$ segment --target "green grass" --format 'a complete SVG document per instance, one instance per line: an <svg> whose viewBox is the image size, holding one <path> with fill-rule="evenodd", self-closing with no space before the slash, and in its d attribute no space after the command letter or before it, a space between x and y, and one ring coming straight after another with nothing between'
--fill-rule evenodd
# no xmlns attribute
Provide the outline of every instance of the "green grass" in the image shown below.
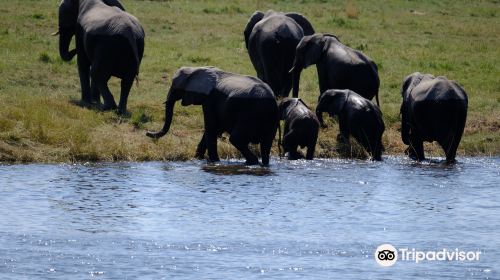
<svg viewBox="0 0 500 280"><path fill-rule="evenodd" d="M145 131L160 129L163 119L163 103L173 72L180 66L213 65L225 70L245 74L256 75L246 52L242 33L249 16L256 10L298 11L307 16L317 31L338 35L345 44L360 49L379 64L381 81L380 100L387 129L383 139L387 154L400 154L405 148L399 137L400 120L399 111L401 82L406 75L416 71L446 76L459 82L469 94L469 114L465 132L458 155L500 155L500 8L499 1L406 1L402 0L376 1L277 0L273 1L139 1L123 0L126 9L139 18L146 31L146 47L140 75L140 83L132 89L129 100L130 117L119 117L111 112L100 112L75 106L80 97L79 83L75 62L63 63L58 55L57 38L49 35L57 29L57 0L13 0L4 2L0 7L0 130L0 161L49 162L131 160L182 160L192 158L203 129L202 108L176 106L171 132L157 142L145 137ZM301 81L301 97L314 108L318 94L316 70L312 67L304 71ZM338 156L335 150L337 129L336 123L329 121L329 129L321 131L317 154L323 157ZM218 142L221 158L240 156L226 139ZM112 79L110 88L118 101L119 80ZM443 154L434 143L427 146L430 155L439 156Z"/></svg>

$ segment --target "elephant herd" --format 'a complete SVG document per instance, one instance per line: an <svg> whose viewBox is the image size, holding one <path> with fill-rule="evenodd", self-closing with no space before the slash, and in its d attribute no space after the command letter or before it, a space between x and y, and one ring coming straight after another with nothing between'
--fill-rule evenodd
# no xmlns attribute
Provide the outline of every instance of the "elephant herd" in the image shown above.
<svg viewBox="0 0 500 280"><path fill-rule="evenodd" d="M345 46L335 35L316 33L310 22L301 14L270 11L266 13L254 12L243 31L246 48L258 78L227 72L215 67L181 67L174 74L165 104L165 123L159 132L146 132L150 138L160 138L168 132L173 118L175 103L180 100L183 106L202 105L204 121L204 132L196 150L196 156L201 159L207 152L209 161L219 161L217 150L217 139L224 131L230 135L229 140L244 156L248 165L259 164L258 157L249 150L249 143L259 144L263 165L268 165L271 148L277 131L280 127L280 120L284 120L284 132L283 141L278 141L291 160L305 157L297 149L307 147L306 159L313 159L320 127L324 125L322 113L327 112L331 117L338 116L340 134L337 138L348 145L351 136L364 147L374 160L381 160L384 125L378 97L380 82L376 63L361 52ZM128 93L138 73L144 50L144 31L136 17L126 12L119 0L62 0L59 10L59 50L62 60L69 61L76 55L83 105L98 106L103 110L117 110L118 115L126 112ZM416 72L405 78L401 92L402 97L401 112L402 119L401 136L410 157L417 160L424 160L423 141L436 141L444 148L447 162L453 162L465 125L468 102L466 93L455 81ZM301 71L314 63L317 69L320 93L315 113L298 97ZM107 85L111 75L121 79L121 94L118 107ZM75 50L69 50L70 42L75 37ZM288 97L293 88L293 98ZM377 103L371 102L375 96Z"/></svg>

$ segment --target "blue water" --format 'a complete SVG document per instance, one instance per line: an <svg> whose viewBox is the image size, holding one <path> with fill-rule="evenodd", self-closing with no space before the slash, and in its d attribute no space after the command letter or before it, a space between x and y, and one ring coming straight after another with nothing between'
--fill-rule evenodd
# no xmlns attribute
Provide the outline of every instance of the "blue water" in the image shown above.
<svg viewBox="0 0 500 280"><path fill-rule="evenodd" d="M291 162L273 159L270 168L241 166L238 160L209 165L202 161L60 165L39 164L21 165L0 165L0 279L251 279L255 278L278 279L499 279L500 251L500 158L459 158L459 164L448 166L439 162L416 163L405 158L388 157L382 162L335 159ZM374 260L375 247L388 242L398 248L413 248L424 251L456 248L467 251L481 251L480 261L425 261L420 263L399 261L392 267L381 267Z"/></svg>

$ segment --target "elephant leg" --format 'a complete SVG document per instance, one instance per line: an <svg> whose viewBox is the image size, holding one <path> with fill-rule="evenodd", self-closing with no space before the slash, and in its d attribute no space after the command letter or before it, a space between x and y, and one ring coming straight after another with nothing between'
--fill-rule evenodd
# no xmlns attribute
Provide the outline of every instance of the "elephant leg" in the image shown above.
<svg viewBox="0 0 500 280"><path fill-rule="evenodd" d="M104 111L109 110L113 110L117 108L115 101L108 87L107 82L109 80L105 79L107 80L98 80L96 81L99 91L103 98L104 102L104 103L100 109Z"/></svg>
<svg viewBox="0 0 500 280"><path fill-rule="evenodd" d="M376 161L381 161L381 135L378 135L378 133L374 131L362 131L361 134L362 135L358 141L362 144L366 151L370 154L371 158L371 160Z"/></svg>
<svg viewBox="0 0 500 280"><path fill-rule="evenodd" d="M197 148L196 152L195 157L199 159L204 159L205 153L207 149L206 141L205 140L206 134L204 133L201 140L200 141L197 147Z"/></svg>
<svg viewBox="0 0 500 280"><path fill-rule="evenodd" d="M259 163L258 158L250 151L248 146L250 142L249 142L248 138L243 132L245 128L235 128L231 133L229 140L230 140L231 144L239 150L245 158L246 159L246 163L244 164L251 165L255 165Z"/></svg>
<svg viewBox="0 0 500 280"><path fill-rule="evenodd" d="M462 137L465 125L466 119L466 117L464 113L459 120L456 125L456 129L453 134L451 138L447 142L442 144L440 143L444 150L446 155L446 159L447 163L452 163L456 162L455 158L456 156L456 152L457 150Z"/></svg>
<svg viewBox="0 0 500 280"><path fill-rule="evenodd" d="M99 106L100 102L100 95L99 90L97 86L97 84L92 78L91 81L91 102Z"/></svg>
<svg viewBox="0 0 500 280"><path fill-rule="evenodd" d="M420 161L425 160L423 145L423 141L414 136L410 136L410 146L408 149L408 153L409 157L415 160Z"/></svg>
<svg viewBox="0 0 500 280"><path fill-rule="evenodd" d="M78 55L77 58L77 62L80 81L81 89L81 101L86 104L91 104L92 102L91 94L90 81L90 64L87 59L82 55Z"/></svg>
<svg viewBox="0 0 500 280"><path fill-rule="evenodd" d="M275 137L273 137L269 139L265 139L261 141L260 146L261 155L262 159L262 163L264 166L268 166L269 164L270 154L273 141L273 138Z"/></svg>
<svg viewBox="0 0 500 280"><path fill-rule="evenodd" d="M131 87L132 87L134 80L134 76L130 77L124 78L121 81L121 92L120 99L118 107L118 114L125 114L126 112L127 102Z"/></svg>
<svg viewBox="0 0 500 280"><path fill-rule="evenodd" d="M373 158L373 145L372 147L373 142L369 140L368 136L366 133L366 131L361 130L360 132L359 130L359 135L355 133L355 137L354 137L357 141L372 158Z"/></svg>
<svg viewBox="0 0 500 280"><path fill-rule="evenodd" d="M372 142L373 151L372 152L372 160L379 161L383 160L382 159L382 147L381 138L379 138Z"/></svg>
<svg viewBox="0 0 500 280"><path fill-rule="evenodd" d="M312 138L308 146L307 147L306 159L308 160L312 160L314 156L316 144L317 142L317 138L318 134L316 130L316 133L311 136Z"/></svg>
<svg viewBox="0 0 500 280"><path fill-rule="evenodd" d="M101 110L105 111L106 110L113 110L117 108L114 98L109 89L107 84L110 78L110 75L106 75L102 74L99 68L99 65L93 64L91 70L91 76L92 80L96 83L96 87L97 87L100 94L103 97L104 103L101 108Z"/></svg>
<svg viewBox="0 0 500 280"><path fill-rule="evenodd" d="M205 131L204 129L204 134L198 146L197 150L197 154L203 152L202 155L203 155L206 148L208 151L209 162L217 162L221 160L218 155L217 146L217 136L218 126L216 122L216 116L213 108L213 104L209 103L203 104L204 125Z"/></svg>
<svg viewBox="0 0 500 280"><path fill-rule="evenodd" d="M220 159L218 155L217 146L217 138L207 137L206 138L205 145L207 146L208 152L209 161L212 162L216 162L220 161Z"/></svg>
<svg viewBox="0 0 500 280"><path fill-rule="evenodd" d="M297 151L298 147L298 144L295 138L294 131L290 130L284 135L283 140L284 152L287 153L288 151L288 159L290 160L294 160L299 159L304 157Z"/></svg>
<svg viewBox="0 0 500 280"><path fill-rule="evenodd" d="M454 163L455 161L456 153L460 141L460 137L456 135L454 135L454 137L445 141L439 142L445 153L446 157L446 162L449 163ZM455 139L456 136L459 139Z"/></svg>

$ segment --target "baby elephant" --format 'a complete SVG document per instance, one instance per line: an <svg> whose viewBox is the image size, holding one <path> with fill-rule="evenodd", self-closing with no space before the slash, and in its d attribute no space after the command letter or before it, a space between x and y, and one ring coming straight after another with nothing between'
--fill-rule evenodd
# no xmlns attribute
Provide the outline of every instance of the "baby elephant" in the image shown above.
<svg viewBox="0 0 500 280"><path fill-rule="evenodd" d="M284 153L288 152L288 157L291 161L305 157L297 150L298 146L302 148L307 147L306 159L310 160L313 159L316 144L318 135L319 125L319 121L316 116L300 98L284 98L279 105L280 120L285 120L284 136L283 141Z"/></svg>
<svg viewBox="0 0 500 280"><path fill-rule="evenodd" d="M382 114L379 108L369 100L350 90L345 89L343 90L327 90L321 96L316 109L316 113L323 127L322 112L328 112L331 117L338 115L340 135L348 142L349 136L352 135L371 155L373 160L381 161L382 147L381 138L385 128L382 118Z"/></svg>

